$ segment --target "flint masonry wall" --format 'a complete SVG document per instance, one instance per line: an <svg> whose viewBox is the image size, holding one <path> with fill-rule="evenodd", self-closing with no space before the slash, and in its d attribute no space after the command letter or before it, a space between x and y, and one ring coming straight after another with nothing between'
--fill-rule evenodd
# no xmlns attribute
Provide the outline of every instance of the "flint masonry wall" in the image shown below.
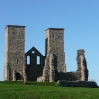
<svg viewBox="0 0 99 99"><path fill-rule="evenodd" d="M24 50L25 34L25 26L19 26L11 25L7 25L5 29L6 31L5 35L6 37L5 56L4 72L4 80L23 80L24 77L26 77L25 72L25 55Z"/></svg>
<svg viewBox="0 0 99 99"><path fill-rule="evenodd" d="M60 80L73 81L80 81L81 77L81 73L79 72L68 72L64 73L57 73L56 77L56 81Z"/></svg>

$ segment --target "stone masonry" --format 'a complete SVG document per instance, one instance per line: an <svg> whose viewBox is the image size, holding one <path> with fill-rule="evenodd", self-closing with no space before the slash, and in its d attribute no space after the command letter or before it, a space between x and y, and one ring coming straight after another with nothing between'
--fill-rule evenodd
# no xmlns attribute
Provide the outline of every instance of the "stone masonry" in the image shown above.
<svg viewBox="0 0 99 99"><path fill-rule="evenodd" d="M64 29L62 28L47 28L49 29L45 30L46 34L45 41L45 56L44 56L34 47L33 47L28 51L25 54L24 50L25 52L25 26L9 25L7 25L5 29L6 31L5 35L6 37L5 53L4 72L4 80L14 80L12 81L20 80L29 81L48 82L55 82L59 80L74 81L87 81L88 79L88 74L87 63L84 52L85 52L83 49L77 50L77 58L76 56L77 64L77 70L73 72L66 72L65 58L64 45Z"/></svg>
<svg viewBox="0 0 99 99"><path fill-rule="evenodd" d="M62 28L48 28L46 31L46 54L48 54L53 53L53 54L55 58L54 62L55 60L55 64L54 64L56 69L57 69L58 72L66 72L65 60L64 45L64 29Z"/></svg>
<svg viewBox="0 0 99 99"><path fill-rule="evenodd" d="M77 63L77 70L73 72L68 72L64 73L60 72L62 73L55 73L57 74L56 78L57 76L56 81L60 80L73 81L88 81L88 73L87 64L84 53L85 51L82 49L79 50L77 50L77 59L76 57Z"/></svg>
<svg viewBox="0 0 99 99"><path fill-rule="evenodd" d="M25 54L24 50L25 34L25 26L8 25L7 25L5 29L6 31L5 35L6 41L5 52L5 56L4 71L4 80L14 80L12 81L19 80L26 80L25 69Z"/></svg>
<svg viewBox="0 0 99 99"><path fill-rule="evenodd" d="M88 74L87 63L84 52L86 52L82 49L78 50L77 51L77 59L76 57L77 61L77 72L80 72L81 74L81 81L87 81L88 79Z"/></svg>

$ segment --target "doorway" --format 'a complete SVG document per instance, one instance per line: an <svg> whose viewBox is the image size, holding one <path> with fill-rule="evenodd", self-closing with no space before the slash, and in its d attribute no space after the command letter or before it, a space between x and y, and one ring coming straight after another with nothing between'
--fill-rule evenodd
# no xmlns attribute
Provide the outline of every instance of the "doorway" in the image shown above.
<svg viewBox="0 0 99 99"><path fill-rule="evenodd" d="M16 75L16 82L18 80L22 80L22 75L21 77L20 73L17 72Z"/></svg>

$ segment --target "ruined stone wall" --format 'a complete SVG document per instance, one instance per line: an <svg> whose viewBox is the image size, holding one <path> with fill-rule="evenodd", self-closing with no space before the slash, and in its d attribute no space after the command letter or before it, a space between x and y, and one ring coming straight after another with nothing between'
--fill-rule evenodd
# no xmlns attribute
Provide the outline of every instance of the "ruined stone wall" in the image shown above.
<svg viewBox="0 0 99 99"><path fill-rule="evenodd" d="M54 62L55 57L54 57L53 53L49 53L51 54L47 54L45 61L45 65L43 69L43 73L42 77L38 78L38 81L40 81L47 82L45 81L50 82L55 82L55 65L54 67L55 63L55 60Z"/></svg>
<svg viewBox="0 0 99 99"><path fill-rule="evenodd" d="M85 57L85 53L84 55L85 51L82 49L78 50L77 51L77 59L76 57L77 63L77 72L80 72L81 74L81 79L79 80L83 81L87 81L88 79L88 75L87 62Z"/></svg>
<svg viewBox="0 0 99 99"><path fill-rule="evenodd" d="M19 79L19 80L23 80L24 77L24 80L26 76L25 73L25 54L24 50L25 34L25 26L19 26L9 25L5 27L6 31L6 34L5 32L6 37L6 41L5 52L5 62L4 71L5 69L4 74L4 80L18 80L17 74L18 72L18 76L20 76Z"/></svg>
<svg viewBox="0 0 99 99"><path fill-rule="evenodd" d="M57 82L59 80L73 81L88 81L88 72L86 59L84 53L85 51L82 49L78 50L77 51L77 59L76 57L77 63L77 70L74 72L68 72L64 73L62 72L58 72L56 73L56 77L55 77Z"/></svg>
<svg viewBox="0 0 99 99"><path fill-rule="evenodd" d="M73 81L80 81L81 77L81 73L79 72L68 72L64 73L60 72L62 73L57 73L56 77L56 81L60 80Z"/></svg>
<svg viewBox="0 0 99 99"><path fill-rule="evenodd" d="M64 29L50 28L46 30L46 52L45 65L43 69L43 73L41 77L38 78L38 81L42 81L44 82L46 81L51 82L60 80L73 81L87 81L88 79L88 72L86 59L84 53L85 51L83 49L77 50L77 58L76 56L77 64L77 70L73 72L66 72L65 60L64 47ZM50 61L54 60L53 61L53 62ZM50 57L51 56L53 57Z"/></svg>
<svg viewBox="0 0 99 99"><path fill-rule="evenodd" d="M26 59L26 70L27 80L30 81L37 81L37 78L41 76L42 76L43 72L43 69L45 61L45 56L44 56L34 47L30 49L25 55ZM39 55L39 60L37 60L37 58ZM29 56L29 60L27 59ZM28 60L29 62L28 64L27 62ZM39 61L39 63L36 62Z"/></svg>

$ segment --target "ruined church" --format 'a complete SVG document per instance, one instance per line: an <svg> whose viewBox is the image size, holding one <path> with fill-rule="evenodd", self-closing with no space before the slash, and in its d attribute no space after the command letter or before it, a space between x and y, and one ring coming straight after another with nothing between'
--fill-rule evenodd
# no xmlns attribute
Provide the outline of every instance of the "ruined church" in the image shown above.
<svg viewBox="0 0 99 99"><path fill-rule="evenodd" d="M77 64L77 70L73 72L66 72L65 56L64 47L64 28L49 28L44 31L46 32L45 39L45 53L44 57L34 46L25 53L25 26L11 25L7 25L5 28L5 48L4 73L4 80L11 81L23 80L28 81L48 82L55 82L59 80L74 81L87 81L88 79L88 74L87 63L84 52L85 52L83 49L77 50L77 58L76 56ZM39 63L38 61L39 59Z"/></svg>

